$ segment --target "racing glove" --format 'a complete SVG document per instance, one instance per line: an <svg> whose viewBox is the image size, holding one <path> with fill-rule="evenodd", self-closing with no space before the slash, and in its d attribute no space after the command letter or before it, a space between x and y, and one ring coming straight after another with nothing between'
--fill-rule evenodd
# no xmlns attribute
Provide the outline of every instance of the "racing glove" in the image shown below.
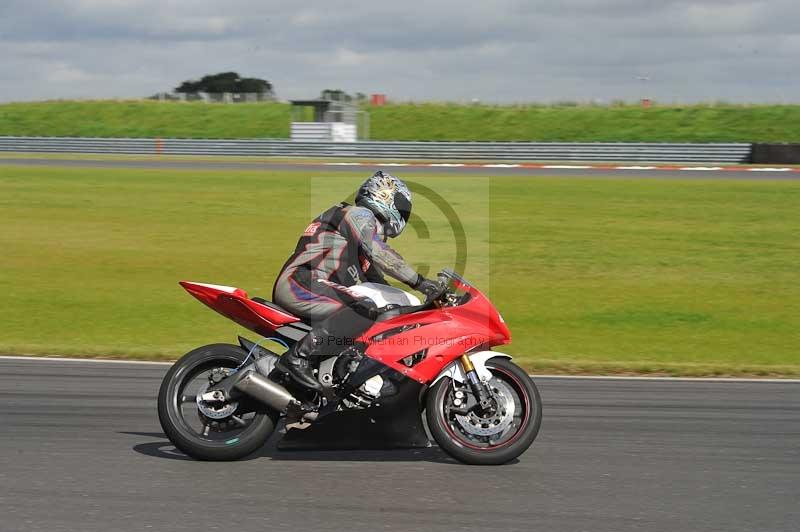
<svg viewBox="0 0 800 532"><path fill-rule="evenodd" d="M428 302L437 298L444 292L444 287L439 283L435 281L424 278L422 275L418 274L417 280L411 287L426 295Z"/></svg>

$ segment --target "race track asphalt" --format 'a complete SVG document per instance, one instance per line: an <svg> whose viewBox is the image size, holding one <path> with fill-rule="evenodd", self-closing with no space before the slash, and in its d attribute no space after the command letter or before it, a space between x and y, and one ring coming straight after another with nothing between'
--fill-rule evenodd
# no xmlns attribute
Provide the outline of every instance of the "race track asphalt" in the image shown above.
<svg viewBox="0 0 800 532"><path fill-rule="evenodd" d="M411 531L506 530L579 531L795 531L800 529L800 383L561 379L537 378L544 404L544 420L538 440L516 463L495 467L474 467L455 463L436 447L420 450L333 452L284 452L270 444L246 460L233 463L202 463L178 454L165 438L157 421L155 396L166 365L7 359L0 358L0 510L1 532L48 531L112 532L117 531Z"/></svg>
<svg viewBox="0 0 800 532"><path fill-rule="evenodd" d="M259 161L245 162L203 159L197 160L143 159L139 160L67 159L37 158L35 154L25 158L4 158L0 153L0 167L7 165L43 167L130 168L153 169L204 170L298 171L312 175L316 173L340 173L352 175L361 175L380 168L404 174L499 176L555 176L613 178L699 179L795 180L800 179L800 171L756 171L732 169L714 170L711 164L697 164L687 165L690 170L655 168L649 169L632 166L628 169L606 168L583 168L566 166L561 168L443 166L411 165L394 168L395 164L378 162L368 164L342 163L322 163Z"/></svg>

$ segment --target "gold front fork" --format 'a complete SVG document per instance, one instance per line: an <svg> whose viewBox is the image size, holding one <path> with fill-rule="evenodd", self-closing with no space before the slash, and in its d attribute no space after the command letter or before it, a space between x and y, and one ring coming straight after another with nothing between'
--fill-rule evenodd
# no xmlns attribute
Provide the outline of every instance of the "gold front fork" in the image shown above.
<svg viewBox="0 0 800 532"><path fill-rule="evenodd" d="M475 369L468 355L465 353L460 357L460 361L464 372L466 374L471 372Z"/></svg>
<svg viewBox="0 0 800 532"><path fill-rule="evenodd" d="M473 363L467 354L463 354L459 359L466 377L467 383L477 399L481 412L494 412L491 400L484 384L479 379Z"/></svg>

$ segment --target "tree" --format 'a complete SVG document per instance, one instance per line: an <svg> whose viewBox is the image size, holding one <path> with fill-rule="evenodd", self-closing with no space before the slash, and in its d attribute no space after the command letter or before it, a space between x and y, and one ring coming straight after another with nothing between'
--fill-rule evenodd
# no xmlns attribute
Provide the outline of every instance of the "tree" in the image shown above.
<svg viewBox="0 0 800 532"><path fill-rule="evenodd" d="M216 74L203 76L200 80L188 80L181 83L174 91L178 93L196 93L200 92L211 93L256 93L269 96L273 96L273 87L271 83L266 80L257 78L241 78L237 72L223 72Z"/></svg>

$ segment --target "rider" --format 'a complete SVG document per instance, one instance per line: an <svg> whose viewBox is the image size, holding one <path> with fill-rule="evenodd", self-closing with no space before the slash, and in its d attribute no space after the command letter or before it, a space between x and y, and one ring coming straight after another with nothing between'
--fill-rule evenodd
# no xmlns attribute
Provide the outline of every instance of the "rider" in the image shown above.
<svg viewBox="0 0 800 532"><path fill-rule="evenodd" d="M409 266L398 253L387 245L386 238L394 238L402 232L409 218L412 205L411 191L401 180L380 170L360 185L353 205L342 203L335 205L314 219L301 236L294 252L284 265L273 288L273 301L311 324L312 330L280 358L275 366L306 387L320 392L321 386L314 376L309 358L337 354L344 345L352 345L353 339L370 327L377 315L375 302L347 288L364 281L386 284L383 272L430 297L440 292L440 284L425 278Z"/></svg>

